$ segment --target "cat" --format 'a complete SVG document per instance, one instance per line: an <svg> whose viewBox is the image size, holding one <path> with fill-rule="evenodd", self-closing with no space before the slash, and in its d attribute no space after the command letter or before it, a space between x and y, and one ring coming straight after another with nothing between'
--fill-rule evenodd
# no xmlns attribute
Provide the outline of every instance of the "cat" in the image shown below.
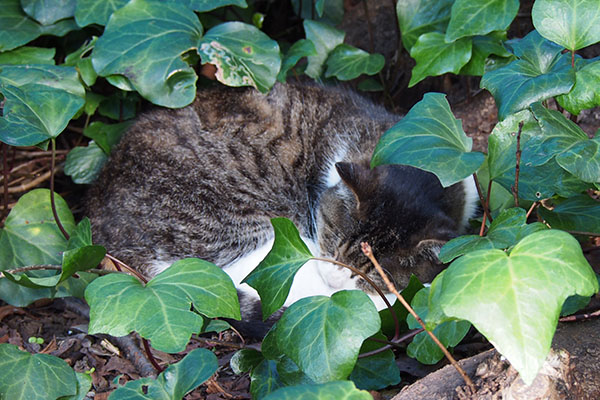
<svg viewBox="0 0 600 400"><path fill-rule="evenodd" d="M244 320L260 318L257 293L241 281L267 254L273 243L272 217L285 217L292 220L314 255L332 258L359 268L384 289L383 282L359 247L364 240L370 243L377 258L399 288L405 287L412 273L424 282L429 281L445 267L436 257L442 245L462 232L475 207L474 186L465 181L444 189L433 174L409 166L387 165L369 168L370 157L380 136L402 118L348 90L307 84L277 84L267 95L253 89L220 87L200 90L193 104L181 109L154 108L141 114L115 149L96 183L88 192L86 203L96 242L105 245L110 253L152 277L177 260L186 257L199 257L224 268L238 288ZM368 293L380 309L385 303L366 282L349 271L329 263L311 261L298 271L285 306L310 295L330 295L341 289L361 289Z"/></svg>

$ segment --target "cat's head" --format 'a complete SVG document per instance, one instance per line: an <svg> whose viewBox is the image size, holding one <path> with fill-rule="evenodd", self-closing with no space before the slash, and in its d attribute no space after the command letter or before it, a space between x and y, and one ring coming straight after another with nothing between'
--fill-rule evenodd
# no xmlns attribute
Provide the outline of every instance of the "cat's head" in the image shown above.
<svg viewBox="0 0 600 400"><path fill-rule="evenodd" d="M365 163L337 163L336 168L342 180L339 184L326 190L321 199L318 215L319 242L323 254L356 267L366 273L381 288L385 290L385 285L367 258L362 254L360 242L368 242L371 246L375 256L400 290L408 284L411 274L415 274L422 282L429 282L445 267L438 259L439 251L445 242L457 236L464 206L464 193L461 184L445 189L433 174L412 167L397 165L383 165L372 169ZM360 288L370 293L374 290L361 279Z"/></svg>

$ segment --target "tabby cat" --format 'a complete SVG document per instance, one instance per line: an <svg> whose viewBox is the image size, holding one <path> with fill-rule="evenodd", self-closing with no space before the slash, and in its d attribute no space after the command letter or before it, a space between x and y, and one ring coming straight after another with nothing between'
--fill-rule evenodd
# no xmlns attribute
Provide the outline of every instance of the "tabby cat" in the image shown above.
<svg viewBox="0 0 600 400"><path fill-rule="evenodd" d="M88 193L87 212L91 219L96 242L104 244L110 252L151 277L168 267L172 262L185 257L199 257L224 268L239 289L244 319L253 319L258 297L252 288L240 282L268 252L274 239L270 218L280 216L292 219L314 254L335 259L361 269L380 285L381 280L360 250L360 242L367 241L393 281L401 288L413 273L424 282L431 280L443 267L437 257L440 247L463 229L474 208L473 189L463 182L444 189L434 175L411 167L392 165L369 168L370 156L380 136L401 118L342 88L287 84L275 86L266 96L251 88L214 88L200 91L194 103L182 109L155 108L141 115L119 144L97 182ZM341 289L358 288L368 292L379 308L384 304L362 279L332 264L312 261L297 273L286 306L300 298L318 294L329 295Z"/></svg>

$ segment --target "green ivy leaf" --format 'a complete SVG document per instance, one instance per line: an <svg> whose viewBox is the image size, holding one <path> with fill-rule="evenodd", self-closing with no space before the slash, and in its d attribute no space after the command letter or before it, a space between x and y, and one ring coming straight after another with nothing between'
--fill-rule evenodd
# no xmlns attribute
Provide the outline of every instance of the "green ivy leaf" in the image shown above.
<svg viewBox="0 0 600 400"><path fill-rule="evenodd" d="M522 147L528 153L526 161L527 163L535 166L544 164L554 156L559 154L572 145L584 141L588 141L588 136L578 125L563 116L560 112L543 107L540 103L535 103L531 105L531 110L541 129L542 135L531 138L526 147Z"/></svg>
<svg viewBox="0 0 600 400"><path fill-rule="evenodd" d="M417 359L420 363L430 365L435 364L444 358L444 354L437 344L431 338L426 332L419 332L413 339L407 348L407 356ZM444 346L449 347L455 347L466 335L472 325L466 321L447 321L436 327L433 331L434 335L439 339Z"/></svg>
<svg viewBox="0 0 600 400"><path fill-rule="evenodd" d="M575 1L553 0L537 0L534 4L531 13L534 26L539 33L546 38L570 50L574 51L593 44L600 41L600 9L596 0L583 0Z"/></svg>
<svg viewBox="0 0 600 400"><path fill-rule="evenodd" d="M516 159L516 141L519 122L524 123L521 135L520 147L524 150L521 156L518 193L520 198L535 201L550 197L557 194L567 197L577 194L589 186L559 166L554 158L546 159L556 155L546 152L552 149L558 150L557 141L566 139L559 135L555 137L550 135L547 146L542 145L545 136L540 125L529 110L524 110L510 116L496 125L489 138L488 152L489 151L488 161L491 179L501 185L509 191L514 184ZM547 133L551 133L553 128L552 122L546 125ZM552 121L553 114L549 112L547 121ZM562 135L567 131L560 130Z"/></svg>
<svg viewBox="0 0 600 400"><path fill-rule="evenodd" d="M164 400L181 399L189 392L197 387L211 377L218 368L218 362L216 356L210 350L199 348L191 351L180 361L171 365L159 375L156 379L144 378L127 382L125 385L117 388L108 398L114 400L120 399L141 400Z"/></svg>
<svg viewBox="0 0 600 400"><path fill-rule="evenodd" d="M327 68L325 75L326 79L333 76L341 80L349 80L354 79L362 74L371 75L377 74L383 67L385 63L384 57L380 54L370 54L365 51L346 44L340 44L331 52L326 62Z"/></svg>
<svg viewBox="0 0 600 400"><path fill-rule="evenodd" d="M285 218L272 218L271 222L275 232L275 240L272 248L265 258L242 282L246 283L258 291L261 301L263 319L267 318L283 306L288 295L296 272L313 257L309 249L300 237L298 230L291 221Z"/></svg>
<svg viewBox="0 0 600 400"><path fill-rule="evenodd" d="M76 67L77 70L81 78L88 87L93 85L97 78L97 74L93 67L89 54L95 45L98 38L96 36L92 36L92 38L84 43L80 48L66 56L65 61L63 65ZM90 95L100 96L86 90L86 102Z"/></svg>
<svg viewBox="0 0 600 400"><path fill-rule="evenodd" d="M67 19L59 21L55 24L43 26L28 17L21 8L20 0L3 0L0 10L0 42L0 52L14 49L33 40L42 35L47 35L62 36L72 30L78 29L78 27L72 19Z"/></svg>
<svg viewBox="0 0 600 400"><path fill-rule="evenodd" d="M472 139L467 137L462 128L460 120L454 118L444 94L438 93L427 93L421 101L414 106L401 121L385 132L375 148L371 162L372 167L383 164L407 164L434 173L440 180L443 186L447 187L467 177L477 170L484 160L484 155L478 152L471 152L472 144Z"/></svg>
<svg viewBox="0 0 600 400"><path fill-rule="evenodd" d="M83 373L75 372L76 377L78 386L77 387L77 394L72 396L62 397L58 400L85 400L92 386L92 379L91 375Z"/></svg>
<svg viewBox="0 0 600 400"><path fill-rule="evenodd" d="M65 128L70 120L81 108L85 102L82 98L63 91L36 84L28 84L21 87L6 85L0 85L0 89L6 100L4 111L4 118L0 119L0 140L10 145L17 146L27 146L36 145L49 139L57 137Z"/></svg>
<svg viewBox="0 0 600 400"><path fill-rule="evenodd" d="M265 359L260 351L253 349L249 348L245 348L238 351L231 357L230 364L232 371L236 374L241 374L247 372L249 372L258 366L259 363Z"/></svg>
<svg viewBox="0 0 600 400"><path fill-rule="evenodd" d="M483 250L469 253L454 261L444 273L441 306L446 315L470 321L513 365L527 385L532 382L548 353L562 304L569 295L590 296L598 291L598 280L585 258L577 241L564 231L546 230L529 235L517 244L509 254L501 250Z"/></svg>
<svg viewBox="0 0 600 400"><path fill-rule="evenodd" d="M264 400L291 400L302 399L335 400L372 400L372 396L368 392L357 389L352 382L346 381L339 381L313 385L302 385L280 388L264 398Z"/></svg>
<svg viewBox="0 0 600 400"><path fill-rule="evenodd" d="M173 108L182 107L192 102L195 96L195 84L197 77L193 70L180 57L184 52L197 48L202 32L202 26L193 11L183 5L172 2L165 3L154 0L133 0L113 13L102 36L97 41L92 54L93 67L102 77L116 74L125 76L142 96L156 104Z"/></svg>
<svg viewBox="0 0 600 400"><path fill-rule="evenodd" d="M60 264L62 259L63 269L60 274L47 271L26 274L14 275L4 272L4 277L14 283L30 288L49 288L63 282L76 272L86 270L94 267L101 261L105 253L105 249L100 246L88 246L69 250L68 243L56 225L50 206L49 192L43 188L26 193L19 201L6 220L5 228L0 235L0 252L3 256L0 260L3 270L28 265ZM63 199L56 195L55 201L60 220L66 230L76 232L82 228L75 229L72 215ZM44 292L44 297L53 297L55 292ZM89 230L89 219L87 223ZM83 224L85 230L85 220Z"/></svg>
<svg viewBox="0 0 600 400"><path fill-rule="evenodd" d="M408 87L412 87L419 82L429 76L441 75L449 72L457 74L461 69L470 60L472 52L472 40L469 38L464 38L447 44L444 39L444 34L439 32L430 32L421 35L410 50L410 55L416 61L416 65L413 69L411 78Z"/></svg>
<svg viewBox="0 0 600 400"><path fill-rule="evenodd" d="M66 18L73 17L75 10L76 0L21 0L21 5L24 11L31 17L43 25L49 25Z"/></svg>
<svg viewBox="0 0 600 400"><path fill-rule="evenodd" d="M574 144L568 148L556 157L556 161L562 168L581 179L583 182L600 183L600 136L590 140L585 140Z"/></svg>
<svg viewBox="0 0 600 400"><path fill-rule="evenodd" d="M253 399L264 399L267 395L284 386L279 377L277 369L277 363L274 361L265 359L260 362L252 371L250 378L251 378L250 391Z"/></svg>
<svg viewBox="0 0 600 400"><path fill-rule="evenodd" d="M572 114L577 115L583 110L600 105L600 59L596 58L588 60L577 56L575 61L576 75L576 81L571 91L566 94L558 96L556 99L561 106Z"/></svg>
<svg viewBox="0 0 600 400"><path fill-rule="evenodd" d="M452 6L451 12L451 16L445 36L446 42L452 42L465 37L477 35L484 35L494 31L503 31L507 29L517 14L519 7L519 0L486 0L474 2L469 0L456 0Z"/></svg>
<svg viewBox="0 0 600 400"><path fill-rule="evenodd" d="M449 22L451 13L451 7L455 0L399 0L396 4L396 11L400 30L402 43L409 53L419 37L423 34L431 32L445 32Z"/></svg>
<svg viewBox="0 0 600 400"><path fill-rule="evenodd" d="M32 355L19 349L12 344L2 343L0 347L0 397L15 400L47 400L77 394L78 384L75 373L65 361L57 357L45 354L38 354Z"/></svg>
<svg viewBox="0 0 600 400"><path fill-rule="evenodd" d="M401 379L399 369L395 361L394 353L390 349L367 357L359 358L352 371L348 379L354 382L357 388L365 390L379 390L399 383ZM370 340L366 340L363 344L360 350L361 354L381 348L383 344ZM373 337L382 340L388 340L383 334L379 333Z"/></svg>
<svg viewBox="0 0 600 400"><path fill-rule="evenodd" d="M87 146L78 146L71 149L67 155L67 157L64 169L65 174L71 177L74 183L81 184L89 184L95 181L99 175L104 165L108 159L107 155L94 141L90 141Z"/></svg>
<svg viewBox="0 0 600 400"><path fill-rule="evenodd" d="M67 249L70 250L92 245L92 236L91 225L90 221L88 217L84 217L77 225L71 233L67 243Z"/></svg>
<svg viewBox="0 0 600 400"><path fill-rule="evenodd" d="M334 48L343 43L345 33L329 25L314 21L305 19L303 23L304 28L307 39L313 43L317 54L308 56L308 63L305 74L314 79L318 79L322 73L323 67L330 53Z"/></svg>
<svg viewBox="0 0 600 400"><path fill-rule="evenodd" d="M62 259L61 253L66 249L67 241L58 228L55 222L50 203L50 192L46 189L36 189L28 192L20 198L17 204L11 211L5 222L4 228L0 234L0 270L4 270L31 265L54 264L60 264ZM74 219L66 203L57 193L55 197L56 208L60 221L67 232L72 231L75 227Z"/></svg>
<svg viewBox="0 0 600 400"><path fill-rule="evenodd" d="M473 251L487 249L506 249L516 244L524 236L522 232L532 233L535 231L547 229L544 224L537 222L530 225L526 224L526 211L521 208L511 208L502 211L492 222L486 236L472 235L464 235L451 240L444 245L441 250L439 256L440 261L447 263L462 255Z"/></svg>
<svg viewBox="0 0 600 400"><path fill-rule="evenodd" d="M106 253L106 249L102 246L95 245L91 245L65 251L63 254L62 272L58 283L62 282L75 273L80 271L84 271L96 267L103 259Z"/></svg>
<svg viewBox="0 0 600 400"><path fill-rule="evenodd" d="M341 291L334 294L330 298L323 296L316 296L301 299L288 307L278 322L275 332L277 347L295 363L309 378L318 383L347 378L356 362L359 350L364 339L379 332L380 322L376 309L365 293L360 291Z"/></svg>
<svg viewBox="0 0 600 400"><path fill-rule="evenodd" d="M281 67L279 72L277 76L277 81L284 83L286 79L288 71L294 67L298 63L301 58L311 56L316 56L317 54L314 44L310 40L304 39L300 39L292 45L286 54L282 61Z"/></svg>
<svg viewBox="0 0 600 400"><path fill-rule="evenodd" d="M424 364L434 364L441 360L444 356L443 352L435 342L431 338L427 332L418 333L407 348L407 355L415 359ZM459 320L448 320L439 324L428 321L427 325L428 329L433 329L433 333L445 347L454 347L464 338L471 326L470 322ZM423 320L427 320L432 307L430 292L430 288L423 288L413 298L411 305L414 310ZM422 327L411 314L407 319L408 324L411 329L417 329Z"/></svg>
<svg viewBox="0 0 600 400"><path fill-rule="evenodd" d="M83 108L83 110L86 114L90 116L94 115L99 106L102 101L106 99L107 98L103 96L92 92L86 92L86 102Z"/></svg>
<svg viewBox="0 0 600 400"><path fill-rule="evenodd" d="M465 75L482 76L486 70L486 63L489 56L494 55L502 58L509 59L513 55L507 51L503 44L503 39L499 38L498 35L490 35L488 36L474 36L472 39L472 53L471 58L467 64L465 64L459 72L460 75Z"/></svg>
<svg viewBox="0 0 600 400"><path fill-rule="evenodd" d="M112 274L98 278L89 285L85 293L86 300L90 306L89 334L104 333L116 336L123 336L133 331L152 341L152 346L156 349L167 352L178 352L184 349L192 334L201 330L203 323L201 316L189 310L191 305L200 313L208 317L220 317L240 319L240 310L236 291L230 278L218 267L206 261L192 258L178 261L150 281L144 288L135 277L122 274ZM119 307L119 314L113 311Z"/></svg>
<svg viewBox="0 0 600 400"><path fill-rule="evenodd" d="M55 48L47 48L24 46L11 51L0 53L0 64L40 64L55 65L54 58L56 50Z"/></svg>
<svg viewBox="0 0 600 400"><path fill-rule="evenodd" d="M578 311L588 306L589 302L590 304L591 297L585 296L574 295L567 298L563 304L560 315L561 317L574 314Z"/></svg>
<svg viewBox="0 0 600 400"><path fill-rule="evenodd" d="M132 121L128 121L116 124L107 124L96 120L84 129L83 134L93 140L107 155L111 155L111 150L120 140L125 131L132 125Z"/></svg>
<svg viewBox="0 0 600 400"><path fill-rule="evenodd" d="M506 66L484 73L480 86L490 91L495 98L500 120L504 119L509 115L528 107L532 103L569 92L575 83L575 73L570 64L570 57L562 52L561 47L541 37L536 31L532 31L527 36L513 44L513 53L519 58Z"/></svg>
<svg viewBox="0 0 600 400"><path fill-rule="evenodd" d="M232 5L237 7L246 8L247 4L245 0L180 0L181 3L186 4L190 8L198 12L204 12L211 11L218 8Z"/></svg>
<svg viewBox="0 0 600 400"><path fill-rule="evenodd" d="M542 218L552 226L552 228L573 231L600 233L600 203L585 195L579 195L567 199L555 200L555 205L553 209L549 210L543 207L539 207L539 212Z"/></svg>
<svg viewBox="0 0 600 400"><path fill-rule="evenodd" d="M119 121L131 119L136 116L138 106L139 106L141 99L136 92L118 92L110 96L102 99L99 106L98 111L100 115ZM115 78L118 75L114 75Z"/></svg>
<svg viewBox="0 0 600 400"><path fill-rule="evenodd" d="M4 109L4 118L0 118L0 140L8 144L16 146L24 146L35 145L59 135L64 129L69 121L84 104L85 90L78 79L77 73L74 68L48 65L8 65L0 67L0 90L7 100Z"/></svg>
<svg viewBox="0 0 600 400"><path fill-rule="evenodd" d="M20 87L29 84L37 84L62 90L79 97L85 97L85 90L78 78L76 71L72 68L63 66L43 65L8 65L0 67L0 82L4 85L8 85Z"/></svg>
<svg viewBox="0 0 600 400"><path fill-rule="evenodd" d="M106 0L102 1L90 0L77 0L74 16L77 23L80 27L83 27L91 24L106 25L110 17L116 10L121 8L127 4L129 0Z"/></svg>
<svg viewBox="0 0 600 400"><path fill-rule="evenodd" d="M271 39L255 26L239 22L229 22L215 26L208 31L200 42L198 51L203 63L210 62L217 67L216 79L229 86L252 86L264 93L268 92L274 84L281 65L280 51L277 42Z"/></svg>

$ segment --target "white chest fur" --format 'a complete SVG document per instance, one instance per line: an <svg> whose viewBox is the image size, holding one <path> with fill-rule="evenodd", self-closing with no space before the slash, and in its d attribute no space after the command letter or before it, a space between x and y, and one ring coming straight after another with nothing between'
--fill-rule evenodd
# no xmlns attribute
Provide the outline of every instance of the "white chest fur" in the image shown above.
<svg viewBox="0 0 600 400"><path fill-rule="evenodd" d="M329 296L341 290L358 290L356 277L352 278L349 270L327 262L311 260L301 267L296 274L289 294L284 306L288 306L302 298L319 295ZM263 260L272 247L274 240L270 240L262 246L225 267L224 271L231 277L236 287L243 293L254 298L259 299L258 293L248 285L240 282ZM313 254L319 254L317 244L307 238L302 238ZM369 295L378 309L383 309L386 305L379 296ZM393 303L392 297L387 298Z"/></svg>

